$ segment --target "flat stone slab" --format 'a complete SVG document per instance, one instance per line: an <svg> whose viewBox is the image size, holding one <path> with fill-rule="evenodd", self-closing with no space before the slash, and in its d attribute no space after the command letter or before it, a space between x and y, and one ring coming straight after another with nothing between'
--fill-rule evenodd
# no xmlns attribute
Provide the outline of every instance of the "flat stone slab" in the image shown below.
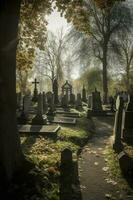
<svg viewBox="0 0 133 200"><path fill-rule="evenodd" d="M18 125L18 131L21 133L41 133L39 134L53 133L53 134L57 133L57 132L60 128L60 126L58 125L41 125L43 126L39 125Z"/></svg>
<svg viewBox="0 0 133 200"><path fill-rule="evenodd" d="M76 123L76 119L75 118L63 117L54 117L55 118L50 120L50 122L54 123L65 124L70 124L75 125Z"/></svg>
<svg viewBox="0 0 133 200"><path fill-rule="evenodd" d="M61 114L66 116L69 117L79 118L80 116L80 114L75 112L68 111L60 110L56 110L56 114Z"/></svg>

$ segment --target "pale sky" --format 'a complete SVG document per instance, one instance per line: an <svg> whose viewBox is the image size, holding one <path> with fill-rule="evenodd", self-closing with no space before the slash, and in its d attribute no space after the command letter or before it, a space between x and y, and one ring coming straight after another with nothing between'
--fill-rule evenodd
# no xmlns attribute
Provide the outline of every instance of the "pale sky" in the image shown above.
<svg viewBox="0 0 133 200"><path fill-rule="evenodd" d="M70 25L68 24L65 18L60 16L60 12L59 12L56 10L55 10L50 14L52 15L47 16L48 25L47 28L48 30L56 34L57 33L59 29L63 28L63 31L66 32L67 32L68 29Z"/></svg>

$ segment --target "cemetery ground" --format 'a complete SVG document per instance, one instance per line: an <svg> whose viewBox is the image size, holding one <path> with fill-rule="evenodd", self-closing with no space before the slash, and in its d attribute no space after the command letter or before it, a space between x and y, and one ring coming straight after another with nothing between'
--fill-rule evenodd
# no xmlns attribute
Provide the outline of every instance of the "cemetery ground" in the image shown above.
<svg viewBox="0 0 133 200"><path fill-rule="evenodd" d="M94 128L92 120L86 118L82 112L82 117L77 119L77 125L63 125L59 131L56 138L50 137L45 137L37 135L27 135L29 136L23 134L21 137L21 144L24 154L27 158L27 160L31 162L31 167L29 170L28 174L25 175L25 171L28 169L23 169L23 174L19 175L19 177L15 178L14 183L10 186L8 191L7 198L12 199L30 199L35 200L40 199L44 199L48 200L49 199L53 200L59 199L59 193L60 171L60 162L61 150L67 147L71 149L73 153L73 158L76 162L77 158L77 154L79 154L82 149L87 142L91 135Z"/></svg>
<svg viewBox="0 0 133 200"><path fill-rule="evenodd" d="M17 177L9 188L6 194L8 199L31 200L59 200L57 199L66 200L72 199L83 200L88 200L118 199L118 200L133 199L133 194L131 188L121 173L117 156L112 149L111 142L114 117L96 117L87 119L84 112L82 113L82 117L77 119L77 125L63 125L59 131L58 130L57 138L46 137L33 135L28 136L23 134L21 137L21 145L24 153L28 160L32 163L30 168L26 174L25 171L27 171L26 165L22 174ZM68 169L67 176L63 182L61 180L61 167L60 169L61 151L66 147L70 148L73 153L74 169ZM133 155L133 149L129 146L124 146L127 152ZM68 191L72 187L72 193ZM64 184L61 187L60 183ZM4 195L4 199L6 199L5 194ZM62 187L63 189L61 194Z"/></svg>

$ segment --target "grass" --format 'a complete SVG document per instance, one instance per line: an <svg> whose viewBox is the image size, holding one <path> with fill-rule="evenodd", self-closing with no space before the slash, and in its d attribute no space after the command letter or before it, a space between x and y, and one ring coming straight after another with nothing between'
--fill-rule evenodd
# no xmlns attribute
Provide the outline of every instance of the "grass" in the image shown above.
<svg viewBox="0 0 133 200"><path fill-rule="evenodd" d="M132 189L129 185L125 178L124 178L119 165L118 156L110 146L108 146L105 151L105 156L104 154L106 162L106 163L109 170L108 169L108 174L110 178L111 179L115 181L116 183L117 181L117 185L119 189L119 193L123 193L123 190L125 194L128 194L133 195L133 193Z"/></svg>
<svg viewBox="0 0 133 200"><path fill-rule="evenodd" d="M29 180L25 179L23 182L24 187L20 189L22 194L20 200L24 199L33 200L59 200L59 184L60 172L59 168L61 151L67 147L71 149L73 153L73 159L77 159L77 156L79 149L80 151L85 144L92 133L91 132L93 125L91 119L87 119L82 112L82 117L77 120L77 125L65 126L64 125L58 133L57 139L48 138L32 136L27 136L21 137L21 143L23 152L27 159L34 163L34 168L29 172L28 177Z"/></svg>

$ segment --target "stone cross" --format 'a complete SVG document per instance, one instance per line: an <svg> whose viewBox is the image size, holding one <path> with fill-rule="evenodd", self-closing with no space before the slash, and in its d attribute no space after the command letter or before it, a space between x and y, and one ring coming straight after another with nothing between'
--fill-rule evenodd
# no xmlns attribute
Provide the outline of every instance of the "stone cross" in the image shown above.
<svg viewBox="0 0 133 200"><path fill-rule="evenodd" d="M34 82L31 83L34 84L34 94L32 100L35 102L37 102L38 94L37 88L37 84L39 84L39 82L37 80L36 78Z"/></svg>
<svg viewBox="0 0 133 200"><path fill-rule="evenodd" d="M34 84L34 90L37 90L37 84L39 84L39 83L35 77L35 81L31 83Z"/></svg>

